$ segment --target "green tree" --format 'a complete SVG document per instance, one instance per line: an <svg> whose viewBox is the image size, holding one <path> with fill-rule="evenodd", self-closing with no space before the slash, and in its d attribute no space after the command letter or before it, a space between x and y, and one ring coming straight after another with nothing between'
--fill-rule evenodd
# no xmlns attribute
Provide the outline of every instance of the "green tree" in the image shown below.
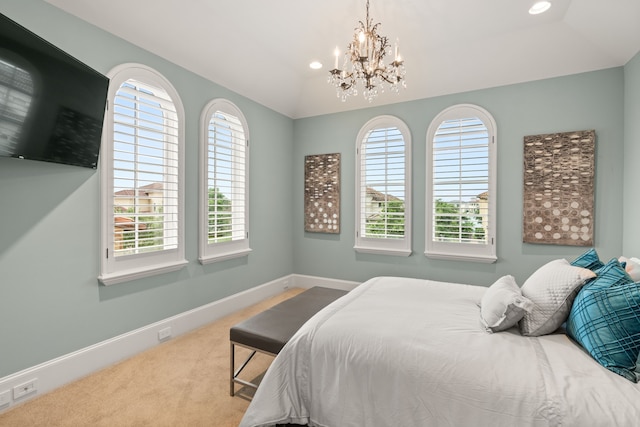
<svg viewBox="0 0 640 427"><path fill-rule="evenodd" d="M146 226L139 233L139 247L156 247L158 250L162 248L164 240L164 215L154 215L152 216L139 216L139 222ZM160 208L157 213L162 214L162 209Z"/></svg>
<svg viewBox="0 0 640 427"><path fill-rule="evenodd" d="M122 232L122 236L121 249L131 249L149 247L155 247L158 249L162 249L164 234L164 217L162 214L162 208L158 208L158 215L138 216L136 221L135 215L130 216L131 222L131 227ZM124 209L117 207L113 210L117 213L130 214L135 214L135 209L131 207Z"/></svg>
<svg viewBox="0 0 640 427"><path fill-rule="evenodd" d="M463 212L458 203L446 202L437 198L435 210L435 237L445 241L484 240L485 232L483 227L477 224L480 222L479 211L476 207L473 212Z"/></svg>
<svg viewBox="0 0 640 427"><path fill-rule="evenodd" d="M399 200L391 200L386 202L380 214L366 220L366 236L371 237L383 237L387 238L400 237L404 237L404 229L405 221L404 212L405 210L403 201Z"/></svg>
<svg viewBox="0 0 640 427"><path fill-rule="evenodd" d="M217 188L209 188L208 195L208 238L211 243L229 241L232 239L232 222L231 201Z"/></svg>

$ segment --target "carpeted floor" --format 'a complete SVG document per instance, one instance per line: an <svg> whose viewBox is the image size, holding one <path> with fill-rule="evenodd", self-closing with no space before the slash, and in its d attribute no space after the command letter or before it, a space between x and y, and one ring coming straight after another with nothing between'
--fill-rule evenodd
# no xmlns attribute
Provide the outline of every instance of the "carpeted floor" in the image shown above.
<svg viewBox="0 0 640 427"><path fill-rule="evenodd" d="M237 426L249 403L247 396L251 396L254 390L235 387L242 395L233 397L229 396L229 330L234 324L299 293L303 289L291 289L282 294L226 317L183 336L174 338L132 358L18 406L0 415L0 427L27 426L67 427L100 426L119 427L123 426L186 427L208 426L215 427ZM273 359L259 352L243 372L242 378L257 378L262 375ZM246 350L238 348L236 361L240 361Z"/></svg>

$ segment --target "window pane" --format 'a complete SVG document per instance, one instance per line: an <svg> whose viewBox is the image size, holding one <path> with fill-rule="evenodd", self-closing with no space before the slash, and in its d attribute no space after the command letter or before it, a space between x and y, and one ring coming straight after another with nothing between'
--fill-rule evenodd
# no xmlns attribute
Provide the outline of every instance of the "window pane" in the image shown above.
<svg viewBox="0 0 640 427"><path fill-rule="evenodd" d="M489 185L489 131L480 119L473 117L443 121L436 131L432 146L433 154L432 174L433 196L433 241L487 244L487 205Z"/></svg>
<svg viewBox="0 0 640 427"><path fill-rule="evenodd" d="M246 139L244 129L238 117L221 111L216 111L210 119L208 129L207 183L208 193L208 240L209 244L241 240L246 238L245 215L245 159Z"/></svg>
<svg viewBox="0 0 640 427"><path fill-rule="evenodd" d="M114 234L114 252L116 257L135 254L173 249L177 247L178 221L178 198L177 194L178 176L178 142L175 136L175 125L176 117L175 108L167 93L159 88L150 89L133 80L128 80L120 88L115 97L113 118L114 122L113 165L114 210L113 214Z"/></svg>
<svg viewBox="0 0 640 427"><path fill-rule="evenodd" d="M361 198L361 213L360 224L362 236L369 238L392 239L403 239L405 234L405 146L402 134L398 128L394 127L371 130L362 142L360 150L361 172L360 188Z"/></svg>

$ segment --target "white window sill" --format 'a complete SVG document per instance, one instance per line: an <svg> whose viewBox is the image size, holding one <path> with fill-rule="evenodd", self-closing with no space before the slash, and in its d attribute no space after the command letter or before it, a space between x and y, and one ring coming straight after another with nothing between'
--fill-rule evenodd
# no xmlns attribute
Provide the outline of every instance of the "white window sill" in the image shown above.
<svg viewBox="0 0 640 427"><path fill-rule="evenodd" d="M107 286L143 278L179 270L189 263L187 260L183 260L165 264L142 267L144 268L126 270L113 273L104 274L98 277L98 279L103 285Z"/></svg>
<svg viewBox="0 0 640 427"><path fill-rule="evenodd" d="M457 253L437 252L430 251L424 253L427 258L442 260L459 261L464 261L482 263L486 263L488 264L497 262L497 256L493 255L462 254Z"/></svg>
<svg viewBox="0 0 640 427"><path fill-rule="evenodd" d="M247 256L253 250L247 247L246 249L236 250L237 251L222 252L217 254L201 256L199 258L199 262L203 265L219 262L241 257Z"/></svg>
<svg viewBox="0 0 640 427"><path fill-rule="evenodd" d="M358 246L354 246L355 251L359 253L376 254L383 255L396 256L400 256L407 257L411 255L412 251L407 249L379 248L366 247Z"/></svg>

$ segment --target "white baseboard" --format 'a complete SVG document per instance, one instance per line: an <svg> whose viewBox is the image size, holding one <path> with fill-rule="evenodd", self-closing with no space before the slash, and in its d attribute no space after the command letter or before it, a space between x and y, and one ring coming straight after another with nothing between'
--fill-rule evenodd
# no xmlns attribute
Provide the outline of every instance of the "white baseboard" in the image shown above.
<svg viewBox="0 0 640 427"><path fill-rule="evenodd" d="M360 283L318 277L292 274L174 316L51 360L0 379L0 413L43 394L98 371L153 347L159 344L158 331L171 327L171 337L179 336L280 293L289 288L309 288L315 286L324 286L338 289L351 290ZM36 390L14 399L13 390L31 381L35 382Z"/></svg>
<svg viewBox="0 0 640 427"><path fill-rule="evenodd" d="M344 290L349 291L355 288L360 282L349 281L336 279L325 278L313 276L301 275L295 274L291 276L294 287L305 288L310 288L314 286L320 286Z"/></svg>

